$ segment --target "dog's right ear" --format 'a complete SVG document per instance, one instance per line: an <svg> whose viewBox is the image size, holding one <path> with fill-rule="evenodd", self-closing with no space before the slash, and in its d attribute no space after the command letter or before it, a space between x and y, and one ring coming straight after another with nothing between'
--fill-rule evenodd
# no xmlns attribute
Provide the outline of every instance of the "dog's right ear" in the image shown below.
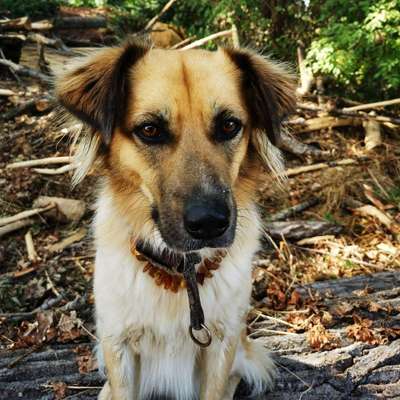
<svg viewBox="0 0 400 400"><path fill-rule="evenodd" d="M59 76L56 80L55 90L59 102L72 114L95 130L99 132L103 142L107 146L110 142L114 129L121 124L130 90L128 76L128 71L140 58L144 56L148 49L145 45L134 43L127 43L125 46L101 50L94 55L87 58L76 67Z"/></svg>

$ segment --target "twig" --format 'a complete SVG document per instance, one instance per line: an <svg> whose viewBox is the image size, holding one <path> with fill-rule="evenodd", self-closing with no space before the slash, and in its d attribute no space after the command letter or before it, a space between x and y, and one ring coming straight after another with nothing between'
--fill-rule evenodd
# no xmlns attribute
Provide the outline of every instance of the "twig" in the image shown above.
<svg viewBox="0 0 400 400"><path fill-rule="evenodd" d="M0 237L1 237L7 234L15 231L20 229L24 227L33 225L36 221L33 219L25 219L13 223L7 224L9 225L0 226Z"/></svg>
<svg viewBox="0 0 400 400"><path fill-rule="evenodd" d="M44 273L45 271L46 278L48 283L51 290L54 294L56 297L60 296L60 292L57 289L54 283L51 279L47 271L45 269Z"/></svg>
<svg viewBox="0 0 400 400"><path fill-rule="evenodd" d="M34 70L28 67L17 64L7 59L0 59L0 65L3 65L9 68L16 73L23 76L31 77L37 79L38 79L42 82L48 84L51 80L50 76L43 74L40 72L36 70Z"/></svg>
<svg viewBox="0 0 400 400"><path fill-rule="evenodd" d="M34 244L31 232L29 229L28 231L25 235L25 242L28 255L28 259L33 262L35 262L39 260L39 258L35 250Z"/></svg>
<svg viewBox="0 0 400 400"><path fill-rule="evenodd" d="M181 41L170 47L171 50L180 48L181 47L192 41L195 37L196 36L191 36Z"/></svg>
<svg viewBox="0 0 400 400"><path fill-rule="evenodd" d="M302 156L310 156L318 158L323 158L328 156L331 154L330 151L323 151L306 144L302 143L292 136L283 132L281 134L280 142L278 145L279 148L301 157Z"/></svg>
<svg viewBox="0 0 400 400"><path fill-rule="evenodd" d="M358 161L353 159L344 159L342 160L334 161L323 163L319 163L306 166L303 166L295 168L291 168L287 169L285 173L288 177L300 174L304 172L309 172L323 169L333 167L350 165L357 164Z"/></svg>
<svg viewBox="0 0 400 400"><path fill-rule="evenodd" d="M11 223L19 221L33 216L47 211L56 207L56 205L55 204L51 204L46 207L31 209L32 210L27 210L9 217L6 217L0 218L0 226L2 227L5 225L11 224Z"/></svg>
<svg viewBox="0 0 400 400"><path fill-rule="evenodd" d="M280 211L272 215L267 219L270 221L277 221L285 219L303 211L319 203L319 198L315 197L311 197L311 198L303 202L293 206Z"/></svg>
<svg viewBox="0 0 400 400"><path fill-rule="evenodd" d="M21 168L32 167L51 164L61 164L68 163L72 162L72 158L67 156L62 156L64 157L52 157L40 159L23 161L19 162L15 162L7 165L6 168L10 169Z"/></svg>
<svg viewBox="0 0 400 400"><path fill-rule="evenodd" d="M371 103L358 105L350 107L346 107L341 110L345 112L348 111L356 111L365 110L373 108L383 107L391 105L400 104L400 98L396 98L396 99L389 100Z"/></svg>
<svg viewBox="0 0 400 400"><path fill-rule="evenodd" d="M34 168L33 171L34 171L41 174L48 175L53 175L62 174L73 170L76 169L76 165L74 164L68 164L61 167L53 169L47 168Z"/></svg>
<svg viewBox="0 0 400 400"><path fill-rule="evenodd" d="M221 37L228 36L232 35L232 29L228 29L230 30L221 31L210 35L196 41L188 45L183 47L178 50L187 50L199 47L210 41Z"/></svg>
<svg viewBox="0 0 400 400"><path fill-rule="evenodd" d="M15 94L12 90L6 89L1 89L0 87L0 96L2 96L6 97L15 95Z"/></svg>
<svg viewBox="0 0 400 400"><path fill-rule="evenodd" d="M169 0L158 14L156 15L146 24L145 29L145 30L149 30L157 21L161 16L165 14L176 1L177 0Z"/></svg>
<svg viewBox="0 0 400 400"><path fill-rule="evenodd" d="M20 79L13 69L10 69L11 74L12 74L19 85L21 85L21 83L22 83ZM6 58L1 48L0 49L0 55L3 60L6 60Z"/></svg>

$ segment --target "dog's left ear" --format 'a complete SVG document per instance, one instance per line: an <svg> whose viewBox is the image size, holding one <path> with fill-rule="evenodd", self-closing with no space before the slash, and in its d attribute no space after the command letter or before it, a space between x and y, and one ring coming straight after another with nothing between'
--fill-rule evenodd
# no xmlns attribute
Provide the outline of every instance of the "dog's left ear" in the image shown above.
<svg viewBox="0 0 400 400"><path fill-rule="evenodd" d="M102 49L94 54L85 58L76 66L57 77L55 87L56 95L59 101L69 112L92 128L94 132L100 135L102 141L106 146L110 143L113 131L122 121L125 111L127 99L130 94L128 71L147 52L148 48L145 44L129 42L120 47Z"/></svg>
<svg viewBox="0 0 400 400"><path fill-rule="evenodd" d="M249 112L252 129L260 132L265 132L270 142L279 147L280 139L281 122L285 117L295 109L296 100L295 93L295 81L292 75L287 72L281 65L271 62L266 58L256 53L246 49L226 49L227 54L240 71L241 75L241 89L244 101Z"/></svg>

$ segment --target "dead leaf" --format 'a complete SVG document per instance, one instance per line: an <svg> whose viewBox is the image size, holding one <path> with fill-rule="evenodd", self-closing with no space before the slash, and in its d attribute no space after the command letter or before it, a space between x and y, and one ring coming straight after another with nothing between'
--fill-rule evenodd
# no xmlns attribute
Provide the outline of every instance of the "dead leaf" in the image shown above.
<svg viewBox="0 0 400 400"><path fill-rule="evenodd" d="M329 332L321 323L317 323L311 328L307 332L307 339L309 344L313 349L320 350L328 350L337 347L339 340L337 336Z"/></svg>
<svg viewBox="0 0 400 400"><path fill-rule="evenodd" d="M353 339L357 341L365 342L374 345L382 343L381 338L377 337L374 332L371 328L374 322L368 319L363 319L357 315L353 315L354 324L346 328L346 332L348 337Z"/></svg>
<svg viewBox="0 0 400 400"><path fill-rule="evenodd" d="M55 400L61 400L65 398L67 394L67 384L63 382L54 382L56 383L52 383L51 385L54 395Z"/></svg>

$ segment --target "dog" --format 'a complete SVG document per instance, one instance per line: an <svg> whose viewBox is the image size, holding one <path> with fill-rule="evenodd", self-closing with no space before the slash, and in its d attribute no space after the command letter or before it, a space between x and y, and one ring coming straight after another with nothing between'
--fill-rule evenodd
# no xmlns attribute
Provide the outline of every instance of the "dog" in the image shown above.
<svg viewBox="0 0 400 400"><path fill-rule="evenodd" d="M212 400L231 399L241 378L251 387L254 395L262 393L273 381L274 365L267 351L259 342L248 339L246 333L246 317L249 309L252 284L252 258L258 250L262 225L256 203L256 192L266 172L280 177L283 168L278 148L282 119L293 110L295 103L294 80L284 67L248 49L220 48L216 51L196 50L179 51L158 49L132 41L118 47L102 49L78 62L56 78L55 92L62 107L83 123L84 129L78 134L76 182L81 181L94 164L101 174L94 226L96 253L94 280L95 309L100 358L104 361L107 380L99 395L100 400L172 399L183 400L191 399ZM204 314L199 331L189 324L193 315L185 288L187 284L178 265L190 254L196 254L195 275Z"/></svg>

